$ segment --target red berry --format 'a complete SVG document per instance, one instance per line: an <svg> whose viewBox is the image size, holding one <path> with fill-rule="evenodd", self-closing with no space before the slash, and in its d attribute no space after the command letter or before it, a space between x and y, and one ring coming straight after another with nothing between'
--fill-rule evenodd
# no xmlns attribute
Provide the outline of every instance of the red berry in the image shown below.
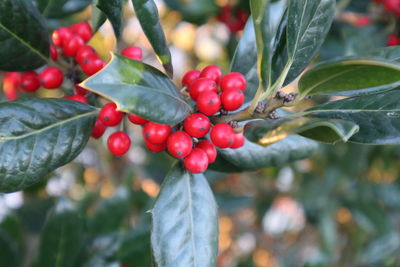
<svg viewBox="0 0 400 267"><path fill-rule="evenodd" d="M89 91L82 87L78 84L75 84L75 90L77 94L85 96L83 95L86 95L88 92L89 94Z"/></svg>
<svg viewBox="0 0 400 267"><path fill-rule="evenodd" d="M61 47L73 36L71 30L65 27L61 27L53 31L52 36L52 40L55 45Z"/></svg>
<svg viewBox="0 0 400 267"><path fill-rule="evenodd" d="M133 124L142 125L148 122L149 121L137 115L133 114L129 114L128 118Z"/></svg>
<svg viewBox="0 0 400 267"><path fill-rule="evenodd" d="M101 137L104 133L107 127L101 120L97 118L93 129L91 135L93 138L97 139Z"/></svg>
<svg viewBox="0 0 400 267"><path fill-rule="evenodd" d="M78 35L83 39L85 43L89 41L91 38L93 34L92 33L92 29L89 23L87 22L80 22L78 23L72 24L70 28L73 33Z"/></svg>
<svg viewBox="0 0 400 267"><path fill-rule="evenodd" d="M192 99L196 101L196 100L200 93L205 92L210 92L210 91L218 93L217 85L215 81L207 78L199 78L190 85L189 89L189 93Z"/></svg>
<svg viewBox="0 0 400 267"><path fill-rule="evenodd" d="M83 95L75 94L70 96L66 96L63 98L67 99L72 100L79 102L83 102L82 103L88 104L88 101Z"/></svg>
<svg viewBox="0 0 400 267"><path fill-rule="evenodd" d="M90 76L96 73L102 69L105 65L104 61L94 54L91 54L86 57L81 65L82 70L86 75Z"/></svg>
<svg viewBox="0 0 400 267"><path fill-rule="evenodd" d="M198 96L196 101L199 111L208 116L214 115L216 113L220 110L221 104L220 98L216 92L212 92L208 91L209 92L204 92L202 93Z"/></svg>
<svg viewBox="0 0 400 267"><path fill-rule="evenodd" d="M227 148L232 146L234 142L235 136L235 134L231 126L225 123L217 123L212 129L210 135L211 140L215 146L216 146L220 148Z"/></svg>
<svg viewBox="0 0 400 267"><path fill-rule="evenodd" d="M40 86L40 84L37 73L33 72L27 72L21 75L21 86L23 90L30 92L36 91Z"/></svg>
<svg viewBox="0 0 400 267"><path fill-rule="evenodd" d="M212 65L210 65L206 67L201 71L200 76L202 78L207 78L213 80L218 84L219 84L222 74L221 70L218 66Z"/></svg>
<svg viewBox="0 0 400 267"><path fill-rule="evenodd" d="M111 153L117 156L120 156L124 154L129 150L131 143L130 137L124 132L120 131L119 131L110 135L107 142L108 147Z"/></svg>
<svg viewBox="0 0 400 267"><path fill-rule="evenodd" d="M8 100L13 101L11 100L16 100L18 97L18 91L21 81L21 73L17 72L6 72L3 79L3 88L4 94Z"/></svg>
<svg viewBox="0 0 400 267"><path fill-rule="evenodd" d="M208 165L208 157L206 153L206 152L201 149L197 148L194 148L190 154L184 159L184 165L186 169L192 173L199 173L203 172L207 169Z"/></svg>
<svg viewBox="0 0 400 267"><path fill-rule="evenodd" d="M221 97L220 96L222 105L225 110L232 111L236 110L242 106L244 102L244 94L242 90L238 89L234 89L230 90L227 90L222 92Z"/></svg>
<svg viewBox="0 0 400 267"><path fill-rule="evenodd" d="M57 61L58 57L58 54L57 49L54 45L50 45L50 56L53 61Z"/></svg>
<svg viewBox="0 0 400 267"><path fill-rule="evenodd" d="M143 128L142 132L145 139L147 141L153 144L161 144L166 142L171 132L171 126L167 125L159 124L152 122L148 122Z"/></svg>
<svg viewBox="0 0 400 267"><path fill-rule="evenodd" d="M400 44L400 38L395 34L390 34L387 39L387 46L395 46Z"/></svg>
<svg viewBox="0 0 400 267"><path fill-rule="evenodd" d="M117 105L114 103L109 103L105 105L104 105L100 111L99 116L99 118L105 125L110 126L115 126L119 124L122 120L123 118L123 114L121 111L117 111Z"/></svg>
<svg viewBox="0 0 400 267"><path fill-rule="evenodd" d="M245 78L241 73L233 72L224 76L221 80L220 85L221 91L223 91L233 89L239 89L243 91L245 91L247 86L247 83Z"/></svg>
<svg viewBox="0 0 400 267"><path fill-rule="evenodd" d="M44 88L51 89L58 88L62 85L63 81L63 74L61 70L56 67L48 67L44 69L43 69L39 75L39 79L41 84Z"/></svg>
<svg viewBox="0 0 400 267"><path fill-rule="evenodd" d="M189 86L196 80L200 77L200 71L198 70L192 70L187 72L186 72L182 79L182 86Z"/></svg>
<svg viewBox="0 0 400 267"><path fill-rule="evenodd" d="M386 0L384 4L386 10L389 12L396 14L398 16L400 16L400 1L396 0Z"/></svg>
<svg viewBox="0 0 400 267"><path fill-rule="evenodd" d="M97 55L95 50L90 46L84 45L79 48L76 54L76 56L75 58L78 63L81 64L83 63L87 56L93 54L93 55Z"/></svg>
<svg viewBox="0 0 400 267"><path fill-rule="evenodd" d="M184 121L184 129L190 136L198 138L204 137L209 131L210 129L210 122L209 118L204 115L200 113L196 113L189 115Z"/></svg>
<svg viewBox="0 0 400 267"><path fill-rule="evenodd" d="M121 55L128 58L135 60L142 60L142 49L136 46L130 46L128 47L127 47L121 51Z"/></svg>
<svg viewBox="0 0 400 267"><path fill-rule="evenodd" d="M371 19L367 16L361 16L359 17L358 17L355 23L356 26L360 27L364 27L369 25L370 23L371 25Z"/></svg>
<svg viewBox="0 0 400 267"><path fill-rule="evenodd" d="M79 49L83 46L84 46L84 42L82 38L79 36L75 35L67 41L63 43L63 54L64 56L68 56L75 57Z"/></svg>
<svg viewBox="0 0 400 267"><path fill-rule="evenodd" d="M232 149L236 149L242 147L244 145L245 141L245 139L243 133L236 133L234 138L234 142L231 147Z"/></svg>
<svg viewBox="0 0 400 267"><path fill-rule="evenodd" d="M156 153L159 153L165 150L167 146L167 143L157 144L153 144L145 140L145 144L149 151Z"/></svg>
<svg viewBox="0 0 400 267"><path fill-rule="evenodd" d="M214 145L208 140L203 140L197 144L196 147L197 148L199 148L206 152L208 158L208 162L209 164L213 163L216 159L217 155L217 151Z"/></svg>
<svg viewBox="0 0 400 267"><path fill-rule="evenodd" d="M172 133L168 138L167 142L167 146L169 153L173 156L177 158L183 158L189 155L192 150L193 144L192 138L185 132L183 131L179 131Z"/></svg>

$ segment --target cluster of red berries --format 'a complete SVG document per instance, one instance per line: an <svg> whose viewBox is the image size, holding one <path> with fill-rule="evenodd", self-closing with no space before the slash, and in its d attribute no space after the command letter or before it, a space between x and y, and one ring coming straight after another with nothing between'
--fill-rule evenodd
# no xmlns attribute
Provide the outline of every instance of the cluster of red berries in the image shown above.
<svg viewBox="0 0 400 267"><path fill-rule="evenodd" d="M244 28L249 15L247 11L241 8L235 9L230 5L226 5L222 7L220 12L217 17L218 20L226 25L232 33L235 33L242 30Z"/></svg>
<svg viewBox="0 0 400 267"><path fill-rule="evenodd" d="M128 114L128 120L134 124L143 126L142 132L146 147L151 151L157 153L167 150L172 156L183 160L184 165L191 173L200 173L205 171L210 163L216 160L217 152L216 147L223 148L238 148L243 146L245 140L242 133L235 133L234 128L226 123L218 123L213 126L209 117L219 112L232 111L241 107L244 102L244 91L247 85L245 77L239 73L230 73L222 77L221 70L216 66L208 66L201 71L193 70L186 73L182 80L182 84L197 105L198 112L189 115L181 124L174 127L149 121L134 114ZM99 138L103 135L108 126L117 126L123 119L125 113L118 111L115 103L109 103L104 105L100 112L92 133L92 137ZM110 135L107 142L110 152L119 157L129 151L131 143L130 137L124 131L119 131ZM208 133L210 136L211 142L205 138ZM221 92L219 93L218 86Z"/></svg>

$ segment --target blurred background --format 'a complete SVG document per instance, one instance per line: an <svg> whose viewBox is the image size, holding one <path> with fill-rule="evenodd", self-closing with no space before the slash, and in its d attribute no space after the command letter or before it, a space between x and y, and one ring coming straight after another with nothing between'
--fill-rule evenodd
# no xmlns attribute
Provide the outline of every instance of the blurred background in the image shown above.
<svg viewBox="0 0 400 267"><path fill-rule="evenodd" d="M396 146L367 146L339 143L335 145L322 145L315 156L283 166L247 173L226 174L210 170L206 173L219 205L219 246L218 267L347 266L400 266L400 148ZM16 266L31 266L36 256L40 235L48 212L60 198L68 199L76 204L85 222L85 241L75 266L120 266L143 267L152 266L149 232L150 218L148 213L160 188L160 184L174 159L165 154L152 154L145 149L141 135L141 127L130 124L128 129L134 143L128 154L122 158L113 157L106 149L107 132L101 140L92 140L77 159L46 177L41 183L21 192L0 195L0 264L6 252L10 251L16 255ZM248 1L220 0L158 0L157 4L172 54L176 84L180 87L180 79L187 70L200 69L210 64L219 65L225 73L229 72L230 61L249 13ZM324 60L344 55L357 55L371 49L398 44L400 1L338 0L335 21L317 60ZM110 51L119 51L126 46L133 45L143 48L145 63L161 68L135 16L131 3L127 1L124 12L124 28L121 42L116 43L110 23L106 22L90 42L106 60ZM60 18L47 18L51 28L89 19L96 11L89 6L81 8ZM61 91L40 89L35 95L41 97L55 97L63 95ZM12 85L2 84L1 101L5 101ZM33 96L14 89L22 97ZM297 84L291 84L287 90L294 90Z"/></svg>

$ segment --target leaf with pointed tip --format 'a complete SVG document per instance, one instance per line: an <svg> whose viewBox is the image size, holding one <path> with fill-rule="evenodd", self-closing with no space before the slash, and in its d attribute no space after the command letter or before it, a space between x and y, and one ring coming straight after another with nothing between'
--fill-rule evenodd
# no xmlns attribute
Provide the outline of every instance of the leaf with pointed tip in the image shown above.
<svg viewBox="0 0 400 267"><path fill-rule="evenodd" d="M66 267L73 266L81 248L80 246L83 238L83 221L79 216L79 214L71 202L66 199L60 199L49 213L42 231L40 243L39 247L38 266L43 267L52 267L56 266L61 267Z"/></svg>
<svg viewBox="0 0 400 267"><path fill-rule="evenodd" d="M103 234L112 232L118 230L122 223L124 219L128 216L130 203L130 197L129 192L126 188L122 187L117 189L116 193L111 198L100 201L94 212L93 216L89 220L89 229L91 233L98 234Z"/></svg>
<svg viewBox="0 0 400 267"><path fill-rule="evenodd" d="M37 9L30 1L20 0L1 0L0 5L0 70L9 71L26 71L35 69L43 65L47 62L49 55L49 39L44 20Z"/></svg>
<svg viewBox="0 0 400 267"><path fill-rule="evenodd" d="M293 116L272 121L270 120L259 120L247 123L245 127L245 136L251 141L260 143L262 145L269 142L277 137L285 137L294 134L298 134L314 140L329 143L335 143L339 141L347 142L350 137L356 133L359 129L358 125L352 122L333 119L324 119L308 117L301 117Z"/></svg>
<svg viewBox="0 0 400 267"><path fill-rule="evenodd" d="M306 0L289 0L287 16L286 37L286 50L282 49L283 62L287 56L287 63L282 70L284 80L283 85L287 85L300 75L303 71L310 63L313 58L317 53L322 45L332 23L334 15L336 0L318 0L314 1ZM283 70L287 68L287 73ZM277 69L275 72L279 72Z"/></svg>
<svg viewBox="0 0 400 267"><path fill-rule="evenodd" d="M104 13L111 23L112 27L117 38L118 40L121 34L123 11L123 8L124 0L99 0L96 6Z"/></svg>
<svg viewBox="0 0 400 267"><path fill-rule="evenodd" d="M191 107L183 98L179 91L168 77L152 66L117 55L113 55L111 61L100 71L83 82L81 86L102 96L109 99L117 104L119 110L126 112L131 112L135 114L157 123L174 125L184 120L191 111Z"/></svg>
<svg viewBox="0 0 400 267"><path fill-rule="evenodd" d="M151 241L154 257L158 267L192 267L197 266L208 267L212 267L216 266L216 258L218 250L218 217L217 206L214 197L206 179L203 174L195 175L190 173L178 164L176 164L169 173L165 179L158 197L152 210L152 222Z"/></svg>
<svg viewBox="0 0 400 267"><path fill-rule="evenodd" d="M302 115L305 116L316 117L326 119L339 119L353 122L360 127L359 132L351 137L349 141L368 144L400 144L400 89L381 93L349 98L316 106L305 111Z"/></svg>
<svg viewBox="0 0 400 267"><path fill-rule="evenodd" d="M97 115L97 110L91 106L74 101L62 99L40 99L32 98L9 102L0 102L0 192L10 192L23 189L35 183L57 168L70 162L81 152L88 140Z"/></svg>
<svg viewBox="0 0 400 267"><path fill-rule="evenodd" d="M309 139L297 135L293 135L276 142L266 146L262 146L251 142L245 139L245 144L243 147L236 149L219 149L218 153L226 160L245 171L253 171L265 168L280 166L291 162L309 157L317 151L318 147L318 143Z"/></svg>
<svg viewBox="0 0 400 267"><path fill-rule="evenodd" d="M342 91L344 95L351 94L363 94L391 89L395 86L400 85L400 65L388 61L372 59L354 58L353 59L337 60L329 62L320 63L305 73L300 79L298 87L300 93L303 97L307 95L335 93Z"/></svg>
<svg viewBox="0 0 400 267"><path fill-rule="evenodd" d="M167 74L172 78L173 76L173 70L171 54L167 44L166 38L161 25L158 12L157 7L153 0L132 0L133 5L138 19L143 30L146 36L153 48L164 68Z"/></svg>
<svg viewBox="0 0 400 267"><path fill-rule="evenodd" d="M92 0L38 0L34 0L37 4L38 8L44 17L49 18L62 18L73 14L79 12L83 10L91 4Z"/></svg>

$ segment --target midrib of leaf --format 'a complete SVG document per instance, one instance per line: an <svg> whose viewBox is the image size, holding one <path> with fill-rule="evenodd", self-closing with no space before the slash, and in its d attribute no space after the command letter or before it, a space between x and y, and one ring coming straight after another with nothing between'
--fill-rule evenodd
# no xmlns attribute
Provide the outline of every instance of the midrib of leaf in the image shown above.
<svg viewBox="0 0 400 267"><path fill-rule="evenodd" d="M299 30L298 36L297 34L295 45L292 56L291 55L292 59L295 57L297 51L297 47L299 43L299 40L303 38L300 38L301 33ZM302 15L300 22L300 29L303 22L304 16L307 4L308 4L308 0L306 0L306 1L303 8ZM310 20L310 22L307 26L304 32L306 32L308 30L310 23L311 25L312 20ZM299 1L297 0L291 0L294 1ZM290 14L287 15L290 16ZM287 37L288 39L288 36Z"/></svg>
<svg viewBox="0 0 400 267"><path fill-rule="evenodd" d="M190 180L190 176L187 172L185 176L187 177L186 181L189 198L188 200L189 208L190 225L191 231L191 237L192 251L194 267L196 267L197 266L196 261L196 248L194 240L194 230L193 215L192 204L193 206L191 187Z"/></svg>
<svg viewBox="0 0 400 267"><path fill-rule="evenodd" d="M0 24L0 28L1 28L8 33L14 38L16 39L31 50L32 51L46 61L49 59L33 47L28 43L26 42L18 36L8 29L1 23Z"/></svg>
<svg viewBox="0 0 400 267"><path fill-rule="evenodd" d="M97 113L98 112L97 108L96 110L86 113L75 116L66 120L63 120L45 127L39 130L30 132L31 133L24 134L19 136L3 137L0 136L0 142L4 142L5 141L22 139L29 136L37 134L39 134L48 130L70 122L76 120L78 120L82 118L91 116Z"/></svg>
<svg viewBox="0 0 400 267"><path fill-rule="evenodd" d="M63 253L57 253L56 258L56 266L54 267L62 266L63 261L62 261L64 257L63 258ZM59 248L63 247L64 241L64 230L65 226L63 222L61 225L61 237L59 243ZM61 249L57 249L57 252L61 251L59 250Z"/></svg>
<svg viewBox="0 0 400 267"><path fill-rule="evenodd" d="M398 109L390 109L386 110L384 109L380 110L376 109L372 110L368 109L344 109L318 110L312 110L303 112L299 114L296 114L296 116L302 116L315 113L331 113L335 112L340 113L348 113L367 112L371 112L375 113L384 112L400 112L400 108Z"/></svg>

